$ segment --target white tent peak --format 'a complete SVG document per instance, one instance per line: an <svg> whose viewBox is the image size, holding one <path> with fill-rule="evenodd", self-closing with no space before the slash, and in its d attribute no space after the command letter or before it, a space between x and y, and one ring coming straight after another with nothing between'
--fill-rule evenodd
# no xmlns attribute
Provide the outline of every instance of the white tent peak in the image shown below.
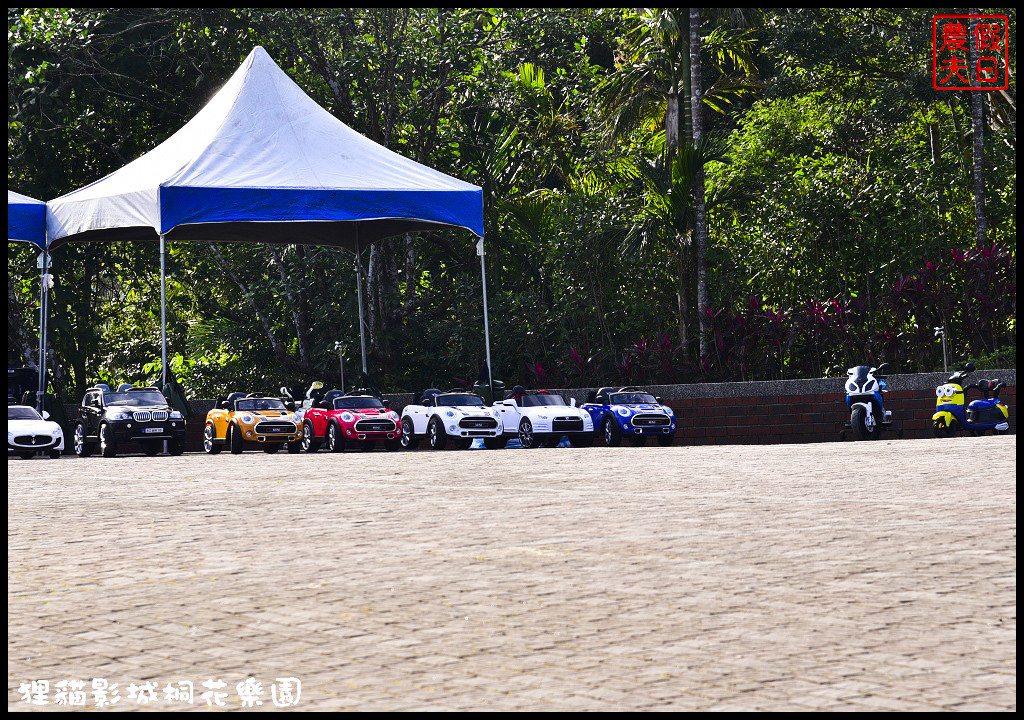
<svg viewBox="0 0 1024 720"><path fill-rule="evenodd" d="M180 224L255 222L398 221L406 224L363 228L370 240L392 230L403 231L410 221L461 226L482 234L482 194L479 188L423 165L379 145L341 122L306 94L258 45L214 96L193 118L157 147L104 178L51 202L50 242L93 231L132 228L152 228L156 233L169 232ZM417 198L424 190L432 196Z"/></svg>

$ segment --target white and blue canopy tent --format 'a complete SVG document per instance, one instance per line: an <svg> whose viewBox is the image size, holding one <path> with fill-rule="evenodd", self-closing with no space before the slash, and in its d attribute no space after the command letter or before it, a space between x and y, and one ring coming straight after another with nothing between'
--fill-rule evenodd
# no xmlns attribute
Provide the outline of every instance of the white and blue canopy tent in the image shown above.
<svg viewBox="0 0 1024 720"><path fill-rule="evenodd" d="M162 359L166 383L166 241L232 241L339 246L355 251L363 369L367 372L359 252L372 242L408 232L439 228L465 228L477 235L482 274L486 356L489 378L491 370L483 238L483 190L392 152L356 132L318 105L273 61L262 47L256 47L209 103L175 134L146 154L100 180L49 202L47 225L50 249L74 240L160 240L161 263Z"/></svg>
<svg viewBox="0 0 1024 720"><path fill-rule="evenodd" d="M8 190L8 241L32 243L42 251L40 291L39 358L38 362L39 374L38 388L36 398L37 409L42 410L43 394L45 390L46 362L46 335L48 291L51 281L49 275L49 258L46 241L46 204L42 201Z"/></svg>

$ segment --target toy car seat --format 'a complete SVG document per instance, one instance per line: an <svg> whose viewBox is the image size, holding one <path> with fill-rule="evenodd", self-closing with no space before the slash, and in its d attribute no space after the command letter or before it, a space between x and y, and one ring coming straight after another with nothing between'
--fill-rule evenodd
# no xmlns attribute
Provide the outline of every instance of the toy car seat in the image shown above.
<svg viewBox="0 0 1024 720"><path fill-rule="evenodd" d="M122 384L118 387L117 392L119 393L123 393L134 388L131 384Z"/></svg>

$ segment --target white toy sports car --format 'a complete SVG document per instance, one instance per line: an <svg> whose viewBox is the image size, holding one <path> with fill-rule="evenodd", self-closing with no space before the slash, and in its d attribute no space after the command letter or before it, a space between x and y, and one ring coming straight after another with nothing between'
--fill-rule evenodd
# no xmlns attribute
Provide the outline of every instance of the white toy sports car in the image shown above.
<svg viewBox="0 0 1024 720"><path fill-rule="evenodd" d="M60 425L49 420L49 415L45 410L41 416L33 407L21 405L8 405L8 455L17 454L26 459L30 459L39 451L46 451L52 459L59 458L64 448L64 437Z"/></svg>
<svg viewBox="0 0 1024 720"><path fill-rule="evenodd" d="M401 442L404 448L414 449L421 440L425 435L432 449L444 449L450 442L456 449L468 449L475 438L483 438L488 447L502 438L503 430L499 411L485 407L482 397L471 392L459 391L444 393L436 389L427 389L416 395L413 402L402 410L402 431Z"/></svg>
<svg viewBox="0 0 1024 720"><path fill-rule="evenodd" d="M593 422L588 412L575 407L575 398L569 406L561 396L543 391L527 391L519 385L506 395L506 400L494 403L494 407L499 411L505 431L500 447L517 435L523 448L556 447L563 436L567 436L572 447L587 447L593 444L595 438Z"/></svg>

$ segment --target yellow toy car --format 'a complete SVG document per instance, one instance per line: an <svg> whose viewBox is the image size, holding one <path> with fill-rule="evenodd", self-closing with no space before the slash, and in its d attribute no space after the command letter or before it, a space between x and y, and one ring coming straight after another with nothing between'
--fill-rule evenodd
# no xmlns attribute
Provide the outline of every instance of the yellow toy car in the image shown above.
<svg viewBox="0 0 1024 720"><path fill-rule="evenodd" d="M218 400L215 407L208 412L204 429L203 442L205 453L218 454L226 445L232 454L241 454L246 443L258 443L267 454L275 453L284 445L289 453L300 452L301 431L298 427L294 413L281 398L261 396L236 392Z"/></svg>

